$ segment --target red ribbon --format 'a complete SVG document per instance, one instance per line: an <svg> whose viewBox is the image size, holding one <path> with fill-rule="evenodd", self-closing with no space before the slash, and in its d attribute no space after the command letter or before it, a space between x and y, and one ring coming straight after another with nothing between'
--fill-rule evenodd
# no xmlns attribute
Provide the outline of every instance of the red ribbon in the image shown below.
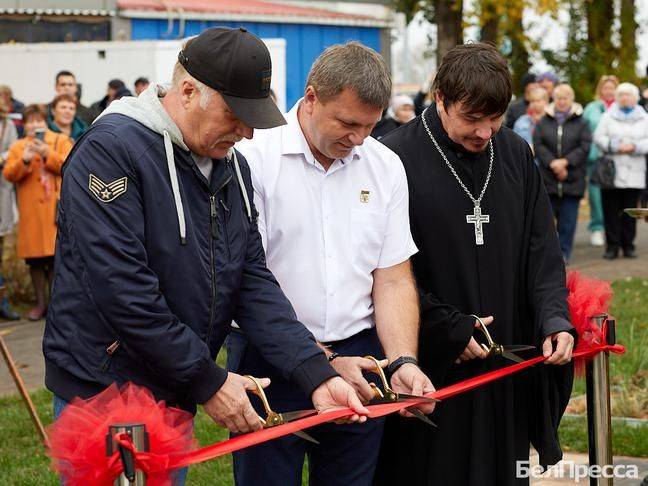
<svg viewBox="0 0 648 486"><path fill-rule="evenodd" d="M348 408L341 408L284 424L239 436L186 453L171 456L145 452L139 452L135 450L128 436L118 438L119 442L134 453L136 467L147 474L179 468L206 461L311 427L353 415L354 411ZM448 386L425 395L429 398L444 399L463 393L501 378L518 372L546 360L545 356L541 356L518 363ZM370 418L378 418L424 402L414 402L410 401L367 406ZM610 352L621 355L626 351L622 345L611 345L599 343L573 353L573 358L587 359L601 352ZM111 458L107 474L97 478L97 484L109 483L122 472L122 465L117 452Z"/></svg>

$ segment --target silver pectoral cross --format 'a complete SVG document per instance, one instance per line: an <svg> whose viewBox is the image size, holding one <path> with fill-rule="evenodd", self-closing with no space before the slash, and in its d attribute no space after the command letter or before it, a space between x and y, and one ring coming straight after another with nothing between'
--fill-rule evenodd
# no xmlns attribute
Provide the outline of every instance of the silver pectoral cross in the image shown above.
<svg viewBox="0 0 648 486"><path fill-rule="evenodd" d="M475 241L476 245L484 245L483 229L482 224L489 223L489 215L482 215L480 206L477 203L474 207L473 214L466 215L466 219L467 223L474 225L475 237Z"/></svg>

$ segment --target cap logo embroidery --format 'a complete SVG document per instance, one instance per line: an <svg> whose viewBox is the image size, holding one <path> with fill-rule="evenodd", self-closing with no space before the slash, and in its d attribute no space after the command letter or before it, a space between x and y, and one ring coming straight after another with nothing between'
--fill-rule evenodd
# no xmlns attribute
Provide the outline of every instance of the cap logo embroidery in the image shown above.
<svg viewBox="0 0 648 486"><path fill-rule="evenodd" d="M89 176L89 190L99 201L107 203L112 201L127 191L127 177L123 177L107 184L92 173Z"/></svg>
<svg viewBox="0 0 648 486"><path fill-rule="evenodd" d="M368 190L361 190L360 193L360 202L363 203L369 203L370 195L370 191Z"/></svg>
<svg viewBox="0 0 648 486"><path fill-rule="evenodd" d="M268 92L270 88L272 71L270 70L266 70L261 72L261 91L266 92Z"/></svg>

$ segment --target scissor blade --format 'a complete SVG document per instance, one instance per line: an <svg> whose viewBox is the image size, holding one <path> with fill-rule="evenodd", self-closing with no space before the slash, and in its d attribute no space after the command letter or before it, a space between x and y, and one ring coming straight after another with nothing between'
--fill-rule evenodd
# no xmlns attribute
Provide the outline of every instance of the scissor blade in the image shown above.
<svg viewBox="0 0 648 486"><path fill-rule="evenodd" d="M297 420L317 414L317 410L310 409L308 410L301 410L286 412L280 414L283 422L291 422Z"/></svg>
<svg viewBox="0 0 648 486"><path fill-rule="evenodd" d="M368 405L377 405L381 404L394 403L394 402L386 398L381 398L378 397L374 398L368 402Z"/></svg>
<svg viewBox="0 0 648 486"><path fill-rule="evenodd" d="M398 393L399 400L397 401L418 401L422 402L435 403L440 401L439 399L422 396L412 395L408 394Z"/></svg>
<svg viewBox="0 0 648 486"><path fill-rule="evenodd" d="M309 435L303 431L297 431L292 434L303 439L311 442L317 445L321 444L320 443Z"/></svg>
<svg viewBox="0 0 648 486"><path fill-rule="evenodd" d="M428 418L422 411L415 407L410 407L406 409L411 413L418 419L433 427L437 427L437 425Z"/></svg>
<svg viewBox="0 0 648 486"><path fill-rule="evenodd" d="M503 345L503 349L506 351L513 352L520 352L535 349L537 348L535 346L525 345Z"/></svg>
<svg viewBox="0 0 648 486"><path fill-rule="evenodd" d="M524 360L512 353L507 351L503 351L502 354L503 357L508 359L517 363L522 363Z"/></svg>

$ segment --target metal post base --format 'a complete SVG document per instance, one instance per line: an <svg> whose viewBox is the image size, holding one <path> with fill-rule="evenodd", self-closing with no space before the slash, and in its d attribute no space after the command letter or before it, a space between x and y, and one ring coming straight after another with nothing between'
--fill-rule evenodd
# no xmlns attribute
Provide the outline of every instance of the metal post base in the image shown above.
<svg viewBox="0 0 648 486"><path fill-rule="evenodd" d="M590 467L594 465L604 466L613 464L611 421L610 390L609 377L609 352L602 352L595 355L591 362L587 363L586 368L587 410L589 452ZM590 486L613 486L613 478L594 478L590 477ZM607 319L607 314L590 317L602 328ZM614 321L608 320L608 326L614 326Z"/></svg>

